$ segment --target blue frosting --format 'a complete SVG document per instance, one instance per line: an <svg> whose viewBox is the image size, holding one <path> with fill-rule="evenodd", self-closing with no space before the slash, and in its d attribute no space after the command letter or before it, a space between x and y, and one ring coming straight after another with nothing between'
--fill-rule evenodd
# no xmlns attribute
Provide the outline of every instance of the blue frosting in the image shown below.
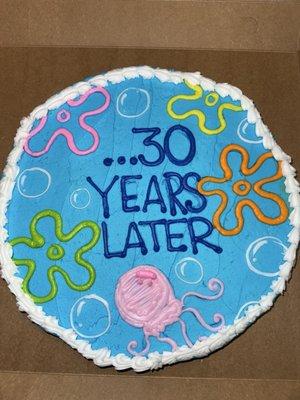
<svg viewBox="0 0 300 400"><path fill-rule="evenodd" d="M47 315L55 316L63 328L75 328L78 335L91 343L93 349L108 347L112 354L126 353L129 341L136 340L142 348L144 334L141 328L133 327L121 318L115 303L115 289L119 278L132 267L145 264L153 265L167 276L178 300L189 290L211 295L207 285L210 278L219 278L224 284L224 293L217 301L207 301L192 297L186 298L186 304L200 311L206 322L213 325L213 315L217 312L223 314L227 325L243 314L245 303L258 301L262 295L269 292L271 283L283 260L283 253L290 227L287 221L279 225L268 225L260 222L249 208L244 209L244 227L237 236L224 236L211 226L212 216L221 202L217 196L206 197L196 192L196 184L200 177L210 176L223 177L219 161L220 152L229 143L239 144L249 152L251 165L266 151L255 135L255 126L250 124L242 125L247 113L225 111L227 126L219 135L206 135L200 132L195 115L180 121L171 118L166 110L168 100L175 95L192 92L183 84L162 83L157 79L146 80L138 78L116 84L109 84L106 88L111 97L110 106L101 114L88 117L87 121L99 133L100 145L96 151L83 157L70 152L64 137L59 136L46 154L40 157L33 157L24 152L19 163L20 172L8 210L8 230L10 239L21 236L29 236L29 223L37 212L49 208L58 211L62 217L64 232L69 232L76 224L86 220L95 221L101 228L100 242L84 256L96 269L96 279L91 288L83 292L74 291L67 286L61 275L55 274L59 292L53 300L40 304ZM52 133L62 125L55 117L60 110L68 110L72 117L63 125L72 132L77 146L83 150L92 144L90 135L82 133L77 120L83 112L99 107L103 99L102 93L94 93L82 105L75 107L65 104L53 111L49 111L47 124L30 143L32 151L44 148ZM50 290L46 271L52 263L47 257L46 252L50 245L57 242L52 218L39 221L38 230L47 239L44 248L33 249L21 244L14 247L14 259L30 258L37 262L37 269L30 283L31 293L42 296ZM62 244L66 254L56 263L66 270L75 282L85 282L88 278L87 272L75 263L74 256L76 250L90 239L90 231L84 230L66 244ZM220 98L214 107L207 106L202 99L188 102L181 101L174 105L174 110L181 113L200 106L207 117L207 127L212 129L219 125L216 107L223 102L238 103L228 98ZM192 342L211 333L186 312L182 317L185 322ZM234 211L237 197L231 190L232 181L221 185L230 198L224 224L229 229L235 225ZM279 214L277 204L250 191L248 196L271 218ZM246 178L251 183L275 173L278 163L269 158L254 175ZM179 346L185 344L178 322L167 326L164 335L174 339ZM229 159L235 181L243 178L240 168L241 156L237 153L231 153ZM283 179L265 185L266 189L278 194L287 203ZM169 345L151 337L151 351L171 350ZM27 268L20 265L17 275L25 278ZM247 265L246 254L248 247L257 240L248 251L252 269Z"/></svg>

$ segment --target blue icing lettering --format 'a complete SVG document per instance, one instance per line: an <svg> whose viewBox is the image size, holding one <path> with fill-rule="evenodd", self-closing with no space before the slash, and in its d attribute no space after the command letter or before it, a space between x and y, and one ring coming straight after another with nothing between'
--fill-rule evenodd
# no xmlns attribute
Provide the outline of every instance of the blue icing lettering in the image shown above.
<svg viewBox="0 0 300 400"><path fill-rule="evenodd" d="M162 213L166 213L167 209L161 192L157 178L154 174L150 179L147 190L146 198L143 206L142 211L146 213L148 209L148 205L152 204L156 204L160 205L160 210ZM149 197L151 197L152 188L154 189L156 193L156 198L154 199Z"/></svg>
<svg viewBox="0 0 300 400"><path fill-rule="evenodd" d="M130 194L130 196L127 192L127 188L126 187L128 182L133 182L133 181L142 179L142 175L135 175L129 176L131 175L127 176L122 176L121 179L121 183L120 188L121 190L122 208L124 212L137 212L141 209L140 208L139 206L129 206L128 203L129 201L136 200L137 198L137 194Z"/></svg>
<svg viewBox="0 0 300 400"><path fill-rule="evenodd" d="M244 208L245 227L237 237L223 237L211 225L212 216L219 203L217 196L205 197L195 189L200 177L222 175L218 158L221 150L229 143L241 144L249 152L251 165L266 151L255 135L255 125L248 127L251 131L247 137L240 132L247 116L246 112L224 112L227 124L222 134L209 136L200 131L197 118L192 116L178 123L166 113L166 104L173 95L191 93L184 83L162 83L156 79L125 79L118 84L108 84L106 88L111 97L111 106L102 114L88 117L87 122L96 130L100 140L98 150L81 158L69 151L64 136L57 137L46 156L38 159L38 166L48 172L51 180L49 187L43 181L36 187L48 190L38 198L28 198L16 186L7 212L9 237L16 237L28 234L29 222L39 209L53 208L62 214L65 233L84 220L96 221L102 228L99 243L86 256L96 269L96 279L92 288L83 293L71 291L57 278L59 288L57 299L43 304L43 312L57 318L60 326L71 329L70 312L75 303L83 296L95 295L106 300L111 313L111 325L105 334L86 339L93 349L109 348L112 355L123 353L128 355L127 346L132 338L141 344L144 333L123 321L115 305L115 289L120 276L134 267L145 263L155 266L167 276L173 288L176 298L181 299L189 288L208 294L207 281L217 275L224 283L225 288L222 300L209 308L203 307L201 313L206 321L212 322L213 312L221 311L228 325L232 324L243 306L269 292L271 283L283 262L283 251L288 245L287 236L290 230L289 222L267 227L258 221L250 209ZM74 110L67 127L73 133L77 148L84 149L91 147L91 136L78 131L78 121L81 115L97 107L102 100L101 94L96 94ZM49 110L47 125L36 137L34 149L38 149L60 125L56 118L57 113L70 107L66 103L57 110ZM130 88L139 88L148 93L143 103L137 95L135 106L129 109L116 108L120 94ZM184 314L192 343L209 333L196 324L193 316ZM208 107L203 100L208 93L204 91L200 104L207 117L207 128L212 129L218 126L219 122L215 107ZM32 291L43 293L50 287L42 269L37 269L37 275L30 283ZM51 220L43 220L38 227L50 244L55 243ZM185 344L176 323L166 327L165 334L181 345ZM24 152L19 162L20 172L36 166L37 160ZM63 265L74 281L82 281L81 268L74 268L73 263L63 261ZM276 160L271 160L257 171L256 180L271 175ZM178 113L186 112L196 107L197 102L184 101L174 104L174 111ZM288 198L282 189L285 181L281 180L268 184L268 188L282 197L286 203ZM87 200L77 208L71 200L78 189L83 189ZM260 207L275 216L278 210L266 199L260 199ZM151 343L151 351L170 351L170 346L156 340ZM15 256L21 259L29 256L25 245L14 248ZM228 193L228 223L232 222L234 195ZM98 298L88 298L94 305L98 300L98 312L105 318L106 309ZM241 164L239 154L233 154L229 163L235 168ZM41 266L47 261L42 249L36 249ZM78 248L76 241L69 244L68 251L74 254ZM15 274L24 279L26 268L20 267ZM78 337L83 333L96 333L89 326L79 332ZM191 306L199 307L199 299L190 299ZM219 98L218 105L232 100L228 98ZM30 185L30 181L22 180L20 188ZM38 194L31 186L27 195ZM196 275L200 264L205 273ZM90 325L105 329L91 320ZM15 209L24 210L21 218ZM196 284L187 283L190 274L192 279ZM91 308L89 316L94 316L95 309ZM178 273L177 265L184 266ZM94 317L101 322L98 314ZM130 100L123 96L124 101Z"/></svg>

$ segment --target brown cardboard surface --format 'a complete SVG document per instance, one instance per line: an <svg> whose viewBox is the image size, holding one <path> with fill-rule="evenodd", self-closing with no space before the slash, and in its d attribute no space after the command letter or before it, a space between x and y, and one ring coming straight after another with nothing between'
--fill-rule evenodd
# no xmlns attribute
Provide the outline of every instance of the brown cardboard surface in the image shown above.
<svg viewBox="0 0 300 400"><path fill-rule="evenodd" d="M206 76L220 82L228 82L238 87L253 100L278 142L293 159L293 165L300 171L299 61L296 51L299 46L299 25L300 1L243 0L154 1L76 0L0 0L0 45L8 48L0 48L0 172L3 168L21 118L56 92L85 77L118 67L147 64L153 66L189 71L199 70ZM118 372L112 368L100 369L57 338L46 333L17 310L14 296L9 291L5 282L0 279L0 400L78 399L169 399L174 398L219 399L296 399L300 398L299 375L300 348L299 343L300 270L296 267L286 293L278 299L274 308L229 345L205 359L176 364L158 371L137 374L132 371ZM50 46L50 48L24 47L23 46ZM257 50L243 53L236 50ZM215 49L208 51L194 49Z"/></svg>
<svg viewBox="0 0 300 400"><path fill-rule="evenodd" d="M0 13L2 17L0 41L1 46L47 45L56 46L91 46L122 47L208 49L234 49L282 51L296 51L298 46L300 10L299 0L221 0L171 1L121 0L76 0L0 0Z"/></svg>
<svg viewBox="0 0 300 400"><path fill-rule="evenodd" d="M265 121L284 150L293 157L295 167L300 171L299 105L299 66L297 55L300 7L298 1L230 0L208 1L176 1L50 0L0 0L0 46L11 46L0 50L0 170L2 170L21 117L29 114L34 107L65 87L85 77L118 67L147 64L153 66L189 71L199 70L206 76L220 82L226 81L241 88L245 94L254 100ZM182 363L156 371L137 375L134 371L118 372L112 368L100 369L81 356L60 340L46 333L17 310L15 300L4 282L0 279L0 399L106 399L148 398L163 399L173 398L238 399L242 398L283 399L295 399L299 397L299 300L300 268L294 271L287 293L279 298L274 309L262 318L245 333L223 349L205 359ZM58 48L21 47L26 45L94 47L90 48ZM219 51L183 51L182 49L214 49ZM223 51L227 49L243 50L257 50L253 52Z"/></svg>
<svg viewBox="0 0 300 400"><path fill-rule="evenodd" d="M116 399L127 399L134 394L139 398L171 398L175 392L178 398L186 396L210 399L221 393L224 399L254 398L259 392L262 399L296 399L299 392L299 361L300 357L299 336L300 317L299 310L300 269L296 267L286 293L278 299L274 308L228 346L204 359L181 363L156 371L137 375L134 371L118 372L111 368L100 369L60 340L44 331L17 310L14 296L9 291L5 282L0 279L0 399L33 399L48 398L79 399L85 397L84 387L89 386L89 398L94 399L101 393L101 398ZM293 164L300 172L300 140L299 133L300 119L299 86L300 80L297 53L290 53L160 50L77 48L4 48L0 49L0 170L2 170L20 120L50 96L80 79L114 68L132 65L147 65L189 71L199 70L206 76L220 82L228 82L238 87L253 100L279 144L294 159ZM65 394L69 387L70 395Z"/></svg>
<svg viewBox="0 0 300 400"><path fill-rule="evenodd" d="M21 398L25 400L58 399L67 399L78 400L87 399L92 400L107 399L112 400L135 399L153 399L157 400L176 399L214 400L218 399L229 400L235 399L282 400L299 400L300 383L292 380L278 381L249 380L215 379L168 378L162 379L155 376L142 376L136 377L120 376L108 377L88 375L56 374L0 373L0 398L7 400L15 400ZM20 397L20 387L22 387L22 397Z"/></svg>

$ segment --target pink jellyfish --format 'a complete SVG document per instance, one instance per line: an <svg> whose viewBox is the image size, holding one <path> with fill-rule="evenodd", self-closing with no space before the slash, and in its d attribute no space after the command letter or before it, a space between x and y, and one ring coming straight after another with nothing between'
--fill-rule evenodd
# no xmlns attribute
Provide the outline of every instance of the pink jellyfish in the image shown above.
<svg viewBox="0 0 300 400"><path fill-rule="evenodd" d="M115 297L116 304L122 318L131 325L143 329L146 345L142 351L138 352L134 351L139 344L134 340L130 341L127 347L129 353L136 355L144 355L149 351L150 345L149 337L154 336L158 340L169 344L174 351L177 347L177 343L172 339L168 337L162 336L166 326L179 321L183 337L188 346L192 348L193 344L187 334L186 324L180 317L183 313L188 312L192 313L199 323L208 330L212 332L217 332L224 326L225 322L223 315L217 313L213 315L214 322L219 326L212 326L206 323L200 313L194 307L184 307L184 300L189 296L195 296L201 299L208 300L215 300L221 297L224 291L224 284L218 278L213 278L208 281L208 288L216 294L212 295L204 295L197 292L188 292L184 294L180 300L175 298L173 289L165 275L155 267L148 265L141 265L130 270L120 277L116 288Z"/></svg>

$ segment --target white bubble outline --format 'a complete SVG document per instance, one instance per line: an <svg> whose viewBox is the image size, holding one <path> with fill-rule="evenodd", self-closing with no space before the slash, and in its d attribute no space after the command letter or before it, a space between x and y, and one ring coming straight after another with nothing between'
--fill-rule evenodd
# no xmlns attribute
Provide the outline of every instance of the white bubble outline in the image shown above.
<svg viewBox="0 0 300 400"><path fill-rule="evenodd" d="M86 188L77 188L70 194L69 199L71 206L75 208L75 209L79 209L79 210L87 208L90 204L91 200L91 195L88 189ZM75 192L79 192L77 191L84 191L88 193L88 201L86 205L80 207L76 206L72 200L72 197Z"/></svg>
<svg viewBox="0 0 300 400"><path fill-rule="evenodd" d="M242 133L246 134L245 130L247 126L249 126L250 125L247 119L248 118L244 118L239 124L237 130L237 134L241 140L247 143L254 144L259 144L263 142L263 139L253 140L244 138L241 133L242 130Z"/></svg>
<svg viewBox="0 0 300 400"><path fill-rule="evenodd" d="M287 282L290 277L296 258L296 252L299 242L299 208L300 204L299 189L290 157L280 148L263 122L259 113L251 100L238 89L228 84L217 83L202 76L199 72L187 73L153 68L146 66L124 68L107 72L69 87L49 99L43 104L35 108L28 117L23 118L16 134L14 147L10 154L0 182L0 190L4 187L0 204L0 260L2 276L7 282L10 290L16 297L18 307L22 312L26 312L31 320L46 330L57 336L88 359L92 359L95 364L100 367L114 366L118 370L133 369L137 372L162 368L163 365L169 365L177 362L194 358L202 358L222 347L230 342L244 331L273 306L277 297L285 291ZM242 109L247 113L248 121L255 124L259 136L263 137L263 148L271 151L276 160L282 161L285 191L291 193L288 203L290 207L290 230L286 237L291 255L285 262L277 279L270 282L270 291L259 298L259 306L255 313L247 312L245 316L235 324L229 325L219 332L211 335L202 343L197 341L191 349L184 346L180 347L172 352L153 352L144 357L137 356L129 357L124 354L112 356L109 348L93 349L88 341L76 338L76 334L70 329L64 328L56 317L47 315L41 306L34 303L24 292L21 287L21 280L15 276L17 267L12 259L12 246L8 243L7 218L7 209L11 201L11 194L15 186L18 173L19 160L23 152L23 146L35 120L44 116L51 110L56 109L68 100L81 95L91 88L99 85L104 86L117 84L140 77L148 80L154 77L163 82L182 83L185 79L192 84L200 84L204 89L214 90L222 96L230 95L232 99L240 101Z"/></svg>
<svg viewBox="0 0 300 400"><path fill-rule="evenodd" d="M45 194L48 190L52 182L52 179L50 173L46 170L42 168L36 167L31 167L33 168L28 168L22 171L20 175L18 176L17 181L17 188L21 196L25 197L26 198L36 198L40 197ZM29 171L39 171L43 173L47 176L48 180L47 186L45 190L43 192L36 195L27 195L22 192L20 186L20 180L23 174Z"/></svg>
<svg viewBox="0 0 300 400"><path fill-rule="evenodd" d="M109 307L109 303L103 298L95 294L89 294L91 295L87 295L83 296L76 301L73 305L70 311L70 321L72 328L80 337L87 338L97 338L103 336L109 329L111 325L111 313ZM83 300L84 299L94 299L101 302L104 306L107 312L108 320L107 326L104 331L99 334L93 335L87 335L81 334L75 326L74 323L72 314L73 314L75 308L79 302Z"/></svg>
<svg viewBox="0 0 300 400"><path fill-rule="evenodd" d="M204 274L204 272L202 264L196 258L190 257L186 257L177 262L177 263L175 266L175 273L178 278L179 279L183 282L189 284L196 284L202 281ZM192 261L196 263L200 268L201 274L200 278L195 281L187 280L184 279L180 276L179 275L178 268L180 264L180 272L183 277L184 277L184 273L183 272L186 265L188 261Z"/></svg>
<svg viewBox="0 0 300 400"><path fill-rule="evenodd" d="M241 317L241 316L244 310L246 314L246 308L251 305L255 305L259 304L259 301L252 300L254 301L250 301L242 305L239 310L234 319L234 322L236 322L240 319L244 317Z"/></svg>
<svg viewBox="0 0 300 400"><path fill-rule="evenodd" d="M135 87L129 87L125 89L118 95L116 103L116 107L117 111L122 117L129 118L136 118L141 116L149 109L150 105L150 96L147 90L141 88ZM130 90L134 90L132 89L138 90L146 94L147 102L146 106L144 110L138 114L131 115L127 115L122 113L119 108L119 100L122 95L127 91Z"/></svg>
<svg viewBox="0 0 300 400"><path fill-rule="evenodd" d="M285 251L286 253L287 249L287 248L279 238L272 236L265 236L258 238L252 242L251 242L246 251L246 260L248 268L255 273L262 276L269 277L273 277L279 275L280 271L281 270L279 270L275 272L265 272L258 269L254 267L250 260L250 259L249 255L252 248L255 244L263 240L270 239L272 239L280 245Z"/></svg>

